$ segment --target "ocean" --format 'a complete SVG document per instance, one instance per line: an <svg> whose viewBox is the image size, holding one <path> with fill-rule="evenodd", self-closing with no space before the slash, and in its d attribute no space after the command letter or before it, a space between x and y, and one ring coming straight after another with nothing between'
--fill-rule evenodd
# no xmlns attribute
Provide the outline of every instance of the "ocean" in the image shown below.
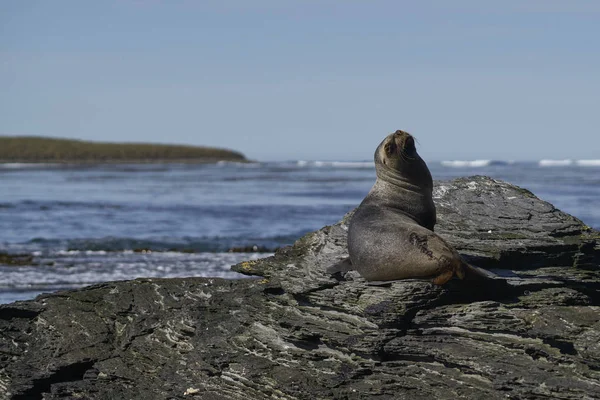
<svg viewBox="0 0 600 400"><path fill-rule="evenodd" d="M336 222L346 213L357 206L370 189L375 179L373 162L290 161L254 163L98 165L92 166L48 164L0 164L0 263L4 254L10 255L19 265L0 264L0 301L4 303L33 298L40 293L76 288L105 281L133 279L140 277L173 277L202 276L236 278L243 277L229 270L230 266L244 260L266 257L276 248L291 244L304 234ZM511 162L480 160L428 162L435 181L473 175L488 175L526 188L558 208L579 218L589 226L600 229L600 160L542 160L535 162Z"/></svg>

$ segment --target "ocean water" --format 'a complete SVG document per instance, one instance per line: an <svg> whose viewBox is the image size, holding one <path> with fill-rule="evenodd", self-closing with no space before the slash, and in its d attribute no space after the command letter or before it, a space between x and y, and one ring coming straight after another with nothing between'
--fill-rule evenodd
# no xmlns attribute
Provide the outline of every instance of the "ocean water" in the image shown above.
<svg viewBox="0 0 600 400"><path fill-rule="evenodd" d="M155 164L76 166L45 164L0 164L0 253L21 254L23 265L0 265L0 303L33 298L40 293L73 288L105 281L152 277L206 276L232 278L242 277L228 269L240 261L268 256L272 249L292 243L303 234L336 222L346 213L359 204L376 179L373 162L292 161L245 164L234 163L202 164ZM571 213L596 229L600 229L600 160L541 160L537 162L510 162L478 160L428 162L434 179L443 180L472 175L487 175L525 187L562 210ZM228 252L232 247L256 246L267 252L259 253Z"/></svg>

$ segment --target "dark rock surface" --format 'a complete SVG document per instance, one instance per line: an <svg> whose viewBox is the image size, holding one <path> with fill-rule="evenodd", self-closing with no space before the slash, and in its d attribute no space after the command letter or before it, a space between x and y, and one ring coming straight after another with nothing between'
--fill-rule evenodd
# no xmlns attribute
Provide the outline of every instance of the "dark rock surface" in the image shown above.
<svg viewBox="0 0 600 400"><path fill-rule="evenodd" d="M174 279L140 279L128 282L111 282L79 290L40 296L36 300L0 306L0 398L29 399L90 398L131 399L454 399L535 399L539 398L600 399L600 234L523 189L484 177L471 177L436 184L437 231L452 243L472 262L506 277L509 285L491 284L483 287L456 280L440 288L415 279L371 287L353 272L331 278L323 273L325 267L346 255L345 239L347 217L336 225L311 233L267 259L235 265L234 269L260 278L235 281L200 278Z"/></svg>
<svg viewBox="0 0 600 400"><path fill-rule="evenodd" d="M244 246L232 247L228 249L228 252L235 253L272 253L276 251L278 249L267 248L266 246L258 245L246 245Z"/></svg>

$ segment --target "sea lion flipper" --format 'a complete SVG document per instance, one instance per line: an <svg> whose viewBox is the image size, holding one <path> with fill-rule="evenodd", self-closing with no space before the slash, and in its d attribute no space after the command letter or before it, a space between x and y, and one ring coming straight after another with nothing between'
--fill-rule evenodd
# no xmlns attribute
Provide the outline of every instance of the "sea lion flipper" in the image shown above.
<svg viewBox="0 0 600 400"><path fill-rule="evenodd" d="M405 280L390 280L386 281L368 281L366 282L367 286L386 287L392 286L392 284L396 282L407 281Z"/></svg>
<svg viewBox="0 0 600 400"><path fill-rule="evenodd" d="M463 265L464 279L471 280L502 280L504 279L488 270L469 264L465 262Z"/></svg>
<svg viewBox="0 0 600 400"><path fill-rule="evenodd" d="M344 273L349 271L353 269L352 263L351 262L350 257L348 257L334 264L329 266L326 268L326 272L331 275L332 275L339 272L340 273Z"/></svg>
<svg viewBox="0 0 600 400"><path fill-rule="evenodd" d="M405 279L401 279L382 281L368 281L366 282L367 286L384 287L388 287L395 283L400 283L400 282L404 283L409 282L422 282L424 278L403 278Z"/></svg>
<svg viewBox="0 0 600 400"><path fill-rule="evenodd" d="M436 285L443 285L449 281L454 275L454 271L450 270L443 272L432 280L432 283Z"/></svg>

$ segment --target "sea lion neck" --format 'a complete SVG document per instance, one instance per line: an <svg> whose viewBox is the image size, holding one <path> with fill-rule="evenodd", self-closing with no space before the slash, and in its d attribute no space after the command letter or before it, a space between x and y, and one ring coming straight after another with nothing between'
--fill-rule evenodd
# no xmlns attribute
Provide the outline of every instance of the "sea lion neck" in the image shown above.
<svg viewBox="0 0 600 400"><path fill-rule="evenodd" d="M406 189L415 192L427 192L431 193L432 189L432 178L424 162L420 157L414 160L416 164L413 169L411 166L408 166L401 171L391 168L384 164L376 161L376 174L379 182L399 188ZM409 172L423 171L423 167L426 172L424 177L423 173L411 174Z"/></svg>
<svg viewBox="0 0 600 400"><path fill-rule="evenodd" d="M382 209L394 210L394 212L402 214L413 220L422 226L432 231L436 221L436 212L432 197L432 190L417 186L407 181L397 180L392 183L389 178L383 178L378 176L372 188L361 204L361 206L369 206Z"/></svg>
<svg viewBox="0 0 600 400"><path fill-rule="evenodd" d="M431 175L424 161L418 155L415 160L400 170L393 169L382 163L376 163L376 169L377 179L363 203L394 210L409 217L425 228L433 230L436 220L435 206L432 198L433 184Z"/></svg>

